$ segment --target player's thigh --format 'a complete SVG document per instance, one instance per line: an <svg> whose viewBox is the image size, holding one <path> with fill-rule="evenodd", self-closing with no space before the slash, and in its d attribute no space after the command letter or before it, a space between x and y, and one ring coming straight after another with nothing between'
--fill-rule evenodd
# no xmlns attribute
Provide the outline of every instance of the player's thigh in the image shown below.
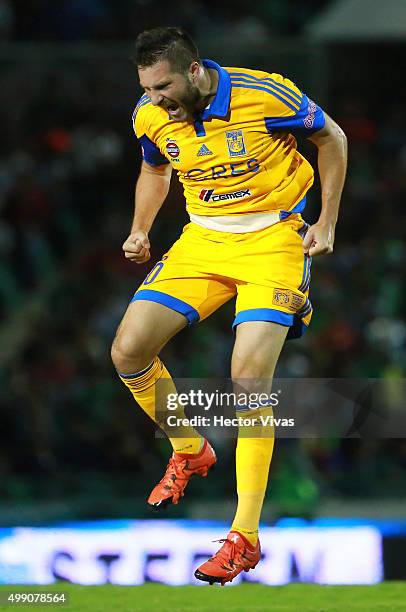
<svg viewBox="0 0 406 612"><path fill-rule="evenodd" d="M219 261L225 257L223 250L213 236L214 232L203 232L201 228L189 224L180 237L171 248L152 269L137 290L132 301L143 300L148 300L165 305L186 316L190 325L196 323L208 317L225 303L236 295L236 289L235 282L230 278L219 273Z"/></svg>
<svg viewBox="0 0 406 612"><path fill-rule="evenodd" d="M185 316L161 304L150 301L138 300L130 303L117 331L112 348L112 356L114 364L128 360L138 361L150 360L157 355L162 348L175 334L189 324Z"/></svg>
<svg viewBox="0 0 406 612"><path fill-rule="evenodd" d="M236 338L232 356L232 377L234 380L241 379L263 379L264 381L272 379L276 365L288 332L289 328L285 326L269 321L247 321L239 324L236 328Z"/></svg>

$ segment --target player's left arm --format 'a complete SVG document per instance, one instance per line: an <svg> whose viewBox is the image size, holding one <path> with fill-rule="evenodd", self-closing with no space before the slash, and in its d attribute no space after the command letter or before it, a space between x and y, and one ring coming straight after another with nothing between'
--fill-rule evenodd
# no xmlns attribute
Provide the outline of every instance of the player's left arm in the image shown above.
<svg viewBox="0 0 406 612"><path fill-rule="evenodd" d="M335 231L340 201L345 179L347 164L347 140L343 130L324 112L325 120L324 127L307 138L318 147L318 167L321 185L322 198L321 213L317 222L309 228L303 241L304 252L311 256L315 256L332 253L333 249Z"/></svg>

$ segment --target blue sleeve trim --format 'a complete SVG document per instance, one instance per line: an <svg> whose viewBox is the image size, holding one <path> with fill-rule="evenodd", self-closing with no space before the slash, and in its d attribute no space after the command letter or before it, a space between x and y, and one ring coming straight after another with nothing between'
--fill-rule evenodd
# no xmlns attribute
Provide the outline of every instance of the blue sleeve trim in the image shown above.
<svg viewBox="0 0 406 612"><path fill-rule="evenodd" d="M158 166L169 163L165 156L161 153L157 146L144 134L144 135L138 138L142 148L143 154L143 160L150 165L154 166Z"/></svg>
<svg viewBox="0 0 406 612"><path fill-rule="evenodd" d="M200 320L199 312L189 304L179 299L162 292L153 290L138 290L135 294L131 301L132 302L139 300L146 300L161 304L183 315L187 318L190 325Z"/></svg>
<svg viewBox="0 0 406 612"><path fill-rule="evenodd" d="M323 110L304 94L300 109L294 115L287 117L264 117L267 132L271 133L275 131L286 131L292 133L302 133L309 135L323 128L325 124L325 116Z"/></svg>

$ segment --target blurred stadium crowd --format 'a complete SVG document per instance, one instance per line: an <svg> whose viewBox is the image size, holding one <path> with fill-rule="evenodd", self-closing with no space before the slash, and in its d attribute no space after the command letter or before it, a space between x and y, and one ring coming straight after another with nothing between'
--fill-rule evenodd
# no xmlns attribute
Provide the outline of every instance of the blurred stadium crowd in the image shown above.
<svg viewBox="0 0 406 612"><path fill-rule="evenodd" d="M22 41L35 41L54 40L67 41L131 39L135 32L152 27L181 24L194 36L206 33L208 29L222 33L232 30L234 36L246 36L258 37L273 35L298 34L308 19L319 9L328 4L328 0L308 0L305 4L299 0L259 0L254 5L240 0L223 0L219 2L196 0L178 0L175 6L171 3L161 0L121 0L117 2L110 0L60 0L56 3L50 0L0 0L0 36L6 39Z"/></svg>
<svg viewBox="0 0 406 612"><path fill-rule="evenodd" d="M126 262L120 248L130 226L133 187L141 157L130 126L131 107L139 96L134 72L120 76L125 57L116 63L59 63L41 71L3 58L0 112L3 127L0 156L0 332L1 488L3 500L57 499L85 491L98 500L140 495L138 483L152 481L166 460L167 448L160 440L153 442L153 428L117 379L108 355L112 336L135 288L179 233L186 218L177 180L152 233L153 255L151 263L141 267ZM288 377L404 377L406 364L405 287L405 248L399 216L406 198L406 116L400 103L384 118L359 93L328 97L323 103L349 136L350 162L334 256L314 261L311 295L315 310L312 326L302 340L287 344L277 374ZM405 441L325 440L281 443L275 456L273 494L284 512L315 512L319 496L390 496L398 493L406 464ZM3 37L18 40L113 38L119 33L130 36L140 22L149 25L150 1L138 2L137 26L127 21L126 11L134 2L107 3L100 0L61 3L69 15L81 10L89 19L58 18L49 1L25 2L0 0L0 20ZM187 329L164 350L163 358L176 377L228 376L233 337L230 327L234 312L230 303L199 327ZM193 31L211 16L200 2L183 2L184 22ZM210 490L214 499L234 489L227 470L218 470ZM319 195L315 189L305 219L314 220ZM224 464L232 465L232 446L224 441ZM108 513L110 507L103 505L86 513ZM305 143L305 150L315 162L314 151ZM171 16L161 13L162 24ZM322 2L307 3L313 9Z"/></svg>

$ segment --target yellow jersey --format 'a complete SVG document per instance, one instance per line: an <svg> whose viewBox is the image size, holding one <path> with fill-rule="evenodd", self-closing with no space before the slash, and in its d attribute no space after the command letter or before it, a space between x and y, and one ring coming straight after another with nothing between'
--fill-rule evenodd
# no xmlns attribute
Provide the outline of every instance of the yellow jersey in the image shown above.
<svg viewBox="0 0 406 612"><path fill-rule="evenodd" d="M225 68L210 60L203 60L204 67L218 70L219 78L217 92L211 104L195 117L193 122L177 122L170 120L166 111L153 105L146 94L141 97L133 113L133 124L136 135L141 145L145 162L155 166L171 163L183 185L188 213L207 216L279 212L282 219L293 213L300 213L305 205L305 195L313 183L314 175L312 165L298 152L295 134L299 132L309 135L323 127L325 122L324 112L290 80L278 74L242 68Z"/></svg>

